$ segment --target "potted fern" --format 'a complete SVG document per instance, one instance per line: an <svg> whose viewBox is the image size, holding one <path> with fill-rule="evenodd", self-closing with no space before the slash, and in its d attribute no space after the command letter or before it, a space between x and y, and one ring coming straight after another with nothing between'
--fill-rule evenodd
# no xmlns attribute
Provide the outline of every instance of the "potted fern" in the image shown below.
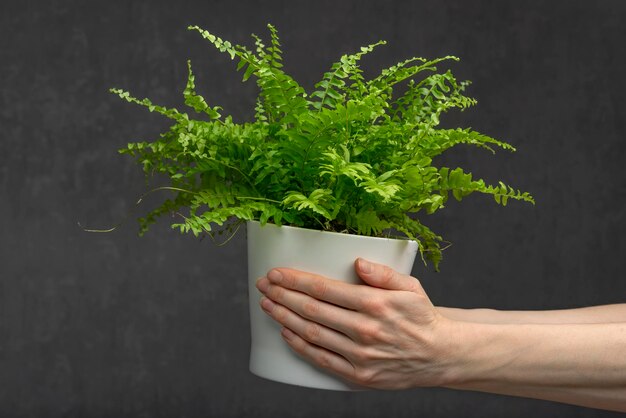
<svg viewBox="0 0 626 418"><path fill-rule="evenodd" d="M169 178L169 184L153 190L166 190L173 194L139 221L142 235L160 215L175 213L180 220L171 225L182 232L197 235L236 230L247 222L252 339L251 370L261 376L289 383L331 389L349 389L353 387L296 358L282 342L277 325L260 311L255 281L270 268L280 266L311 270L336 278L356 281L351 264L357 256L367 257L409 274L417 252L437 269L441 258L442 238L422 223L419 216L442 210L450 194L458 200L474 192L492 195L496 202L505 206L509 198L534 203L530 195L503 184L489 185L460 168L437 167L432 159L457 144L471 144L494 152L494 146L513 151L513 146L469 129L438 129L440 116L452 108L463 110L477 102L463 94L468 82L458 82L450 71L438 72L435 65L458 58L449 56L429 60L413 57L383 70L376 78L365 80L358 61L385 41L360 48L359 52L341 57L309 93L282 69L282 54L276 29L269 24L269 45L253 34L255 50L228 42L196 26L189 27L236 61L245 81L254 76L259 89L253 122L237 123L229 116L222 116L222 107L209 105L195 90L195 77L188 61L189 73L183 95L185 104L194 111L194 115L153 104L149 99L137 99L124 90L110 89L124 100L144 106L173 120L171 127L153 142L133 142L119 152L134 157L148 176L159 173Z"/></svg>

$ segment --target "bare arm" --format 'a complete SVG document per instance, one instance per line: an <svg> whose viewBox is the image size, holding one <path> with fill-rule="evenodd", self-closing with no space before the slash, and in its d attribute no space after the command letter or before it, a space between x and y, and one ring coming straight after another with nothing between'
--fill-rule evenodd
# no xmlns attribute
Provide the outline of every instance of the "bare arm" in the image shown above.
<svg viewBox="0 0 626 418"><path fill-rule="evenodd" d="M432 304L418 281L412 277L399 274L385 266L359 262L356 270L367 285L353 285L290 269L274 269L256 285L266 297L261 300L261 306L269 315L283 326L283 337L289 346L308 360L360 385L383 389L395 389L423 386L437 386L529 397L626 412L626 323L574 324L520 324L467 322L467 314L463 321L446 316Z"/></svg>
<svg viewBox="0 0 626 418"><path fill-rule="evenodd" d="M461 332L462 340L457 343L456 354L457 362L449 371L447 387L534 398L626 412L626 329L626 323L600 324L567 324L563 325L545 324L478 324L474 323Z"/></svg>
<svg viewBox="0 0 626 418"><path fill-rule="evenodd" d="M506 311L490 309L466 309L442 307L437 307L438 311L447 318L459 321L499 324L581 324L606 323L626 323L626 304L612 304L610 305L596 306L573 309L538 311Z"/></svg>

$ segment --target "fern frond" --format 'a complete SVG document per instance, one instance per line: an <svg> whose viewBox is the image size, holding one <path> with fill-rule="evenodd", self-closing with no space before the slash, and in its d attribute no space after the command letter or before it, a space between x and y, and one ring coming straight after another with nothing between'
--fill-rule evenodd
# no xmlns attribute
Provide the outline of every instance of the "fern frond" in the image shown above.
<svg viewBox="0 0 626 418"><path fill-rule="evenodd" d="M473 181L471 173L466 173L460 168L450 170L444 167L440 171L440 191L451 191L456 200L460 200L464 197L474 192L478 192L493 195L496 202L505 206L510 198L524 201L535 204L534 200L530 194L526 192L522 192L504 184L502 181L496 186L486 185L483 180Z"/></svg>
<svg viewBox="0 0 626 418"><path fill-rule="evenodd" d="M370 166L367 164L359 162L350 162L349 158L341 157L335 150L331 150L322 154L330 162L320 164L320 169L319 174L321 177L328 176L331 181L335 181L337 177L344 176L351 180L356 185L365 178L371 177Z"/></svg>
<svg viewBox="0 0 626 418"><path fill-rule="evenodd" d="M439 265L442 259L442 251L440 244L443 240L441 236L437 235L429 228L418 221L404 214L400 219L395 220L392 227L406 234L411 239L416 239L419 243L418 247L422 259L425 265L426 265L427 260L433 263L435 271L439 271Z"/></svg>
<svg viewBox="0 0 626 418"><path fill-rule="evenodd" d="M456 145L463 144L473 145L487 150L494 154L495 150L491 145L497 146L503 149L514 152L516 149L511 145L474 131L468 128L464 129L460 128L448 129L431 130L429 134L425 135L411 145L420 148L420 155L432 158L440 154Z"/></svg>
<svg viewBox="0 0 626 418"><path fill-rule="evenodd" d="M364 207L357 211L353 211L347 220L347 226L358 234L369 236L380 236L382 232L390 228L392 224L386 220L380 218L377 211L370 207Z"/></svg>
<svg viewBox="0 0 626 418"><path fill-rule="evenodd" d="M128 101L126 102L137 104L146 107L151 112L156 112L162 115L174 120L178 122L186 122L190 119L187 114L179 112L177 109L170 109L160 106L153 104L150 100L146 98L142 99L138 99L130 95L130 93L121 89L112 88L108 91L117 95L122 99Z"/></svg>
<svg viewBox="0 0 626 418"><path fill-rule="evenodd" d="M316 91L312 92L310 97L317 97L319 100L311 102L312 106L320 111L322 107L336 108L337 104L345 101L346 97L346 91L350 90L354 93L362 93L364 81L362 75L362 71L358 66L358 62L364 55L373 51L375 47L386 44L385 40L363 47L356 53L348 55L343 55L338 62L333 63L330 71L325 73L321 81L315 84ZM351 79L353 84L347 89L345 79Z"/></svg>
<svg viewBox="0 0 626 418"><path fill-rule="evenodd" d="M383 203L387 203L396 196L396 193L402 188L395 179L388 180L384 179L386 173L375 179L371 178L364 181L361 185L367 193L374 193L378 194L381 198ZM389 173L395 173L395 170Z"/></svg>
<svg viewBox="0 0 626 418"><path fill-rule="evenodd" d="M271 41L271 46L263 50L263 45L261 39L256 37L257 51L261 50L260 57L255 55L243 46L239 45L234 45L196 26L190 26L189 30L196 30L219 50L228 53L232 59L239 57L240 61L237 67L238 70L245 68L244 77L244 82L252 75L257 76L257 83L261 90L261 97L263 101L264 111L268 114L270 121L284 124L297 122L297 116L306 111L308 103L305 98L306 94L303 88L291 77L287 75L280 69L282 60L280 46L276 29L270 25Z"/></svg>
<svg viewBox="0 0 626 418"><path fill-rule="evenodd" d="M202 37L207 40L216 47L219 51L228 53L233 60L237 56L243 59L248 59L247 54L246 54L228 41L226 41L215 35L199 27L194 25L188 26L188 30L194 30L200 33Z"/></svg>
<svg viewBox="0 0 626 418"><path fill-rule="evenodd" d="M218 50L231 56L245 81L253 77L260 90L255 105L255 121L250 123L236 123L231 116L221 116L222 107L210 105L196 90L196 79L189 60L187 81L183 94L184 104L201 115L192 115L154 104L148 99L137 99L119 88L110 90L126 101L144 106L173 120L172 126L155 140L130 143L119 152L131 156L143 167L147 178L156 173L171 183L167 188L179 192L139 220L141 234L159 217L172 213L181 218L174 228L197 235L226 230L241 221L250 220L374 236L401 234L418 242L422 259L430 261L438 268L442 253L442 239L418 220L417 216L433 213L443 208L450 195L459 200L475 192L491 195L498 204L505 205L512 199L534 203L533 196L500 182L491 186L460 168L436 167L433 162L436 156L459 144L473 145L494 152L495 147L515 151L511 145L467 128L443 129L438 127L442 116L451 109L465 110L477 101L463 94L469 82L458 82L451 71L437 71L439 63L459 60L453 56L431 59L412 57L382 70L378 76L366 81L360 65L363 57L386 42L382 41L363 47L355 53L341 56L315 85L313 93L309 96L298 82L283 70L282 48L276 27L268 25L269 37L266 41L253 34L254 50L230 42L196 26L189 26ZM400 82L408 86L399 94L394 90Z"/></svg>
<svg viewBox="0 0 626 418"><path fill-rule="evenodd" d="M332 191L328 189L315 189L308 197L298 192L288 192L282 203L287 208L292 208L298 211L310 210L315 213L320 215L329 220L333 219L332 211L328 208L334 206L334 197Z"/></svg>
<svg viewBox="0 0 626 418"><path fill-rule="evenodd" d="M270 32L271 42L271 46L267 49L269 60L270 65L274 68L282 68L282 51L280 48L281 46L276 28L273 25L269 24L267 26Z"/></svg>
<svg viewBox="0 0 626 418"><path fill-rule="evenodd" d="M374 87L383 90L393 87L394 85L410 78L423 71L429 71L433 72L437 70L436 64L448 60L459 61L459 58L454 56L446 56L430 60L419 57L414 57L382 70L380 75L367 83L368 88ZM422 62L421 64L407 67L408 64L415 62L416 61Z"/></svg>
<svg viewBox="0 0 626 418"><path fill-rule="evenodd" d="M219 112L222 108L218 106L214 107L210 107L202 96L197 94L195 90L195 77L193 74L190 60L187 61L188 67L188 81L183 94L186 105L192 108L197 112L206 114L212 119L219 119L221 115Z"/></svg>

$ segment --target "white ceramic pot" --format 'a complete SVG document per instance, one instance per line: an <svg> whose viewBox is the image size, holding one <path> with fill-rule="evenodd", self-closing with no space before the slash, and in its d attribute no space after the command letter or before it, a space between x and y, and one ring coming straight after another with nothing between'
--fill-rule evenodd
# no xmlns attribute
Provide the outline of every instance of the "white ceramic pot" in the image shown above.
<svg viewBox="0 0 626 418"><path fill-rule="evenodd" d="M256 280L274 267L287 267L312 272L351 283L361 283L354 269L354 262L359 257L388 265L398 271L409 275L418 249L417 242L407 240L379 238L337 233L268 224L262 227L258 222L251 221L247 223L249 291L251 326L251 343L250 370L253 374L275 381L308 387L332 390L362 390L362 389L306 362L290 349L280 336L280 326L262 311L259 304L261 295L255 286Z"/></svg>

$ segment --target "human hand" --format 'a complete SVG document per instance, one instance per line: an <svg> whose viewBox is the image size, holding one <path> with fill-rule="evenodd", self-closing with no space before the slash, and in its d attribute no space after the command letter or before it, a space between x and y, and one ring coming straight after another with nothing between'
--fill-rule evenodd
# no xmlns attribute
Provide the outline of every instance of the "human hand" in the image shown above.
<svg viewBox="0 0 626 418"><path fill-rule="evenodd" d="M355 270L366 284L354 285L312 274L285 268L274 269L257 281L257 287L266 297L261 300L262 309L284 327L282 335L291 348L311 362L361 386L383 389L399 389L420 386L439 386L542 399L626 412L626 359L623 355L626 349L626 323L518 324L468 322L443 316L433 305L417 280L409 276L400 274L385 266L358 259Z"/></svg>
<svg viewBox="0 0 626 418"><path fill-rule="evenodd" d="M356 271L367 285L353 285L313 274L285 268L275 268L257 282L257 287L265 296L261 301L262 309L283 326L282 335L291 348L309 361L359 385L382 389L399 389L417 386L438 386L446 384L453 359L452 352L458 323L444 317L436 310L417 279L398 273L386 266L358 259L355 265Z"/></svg>

